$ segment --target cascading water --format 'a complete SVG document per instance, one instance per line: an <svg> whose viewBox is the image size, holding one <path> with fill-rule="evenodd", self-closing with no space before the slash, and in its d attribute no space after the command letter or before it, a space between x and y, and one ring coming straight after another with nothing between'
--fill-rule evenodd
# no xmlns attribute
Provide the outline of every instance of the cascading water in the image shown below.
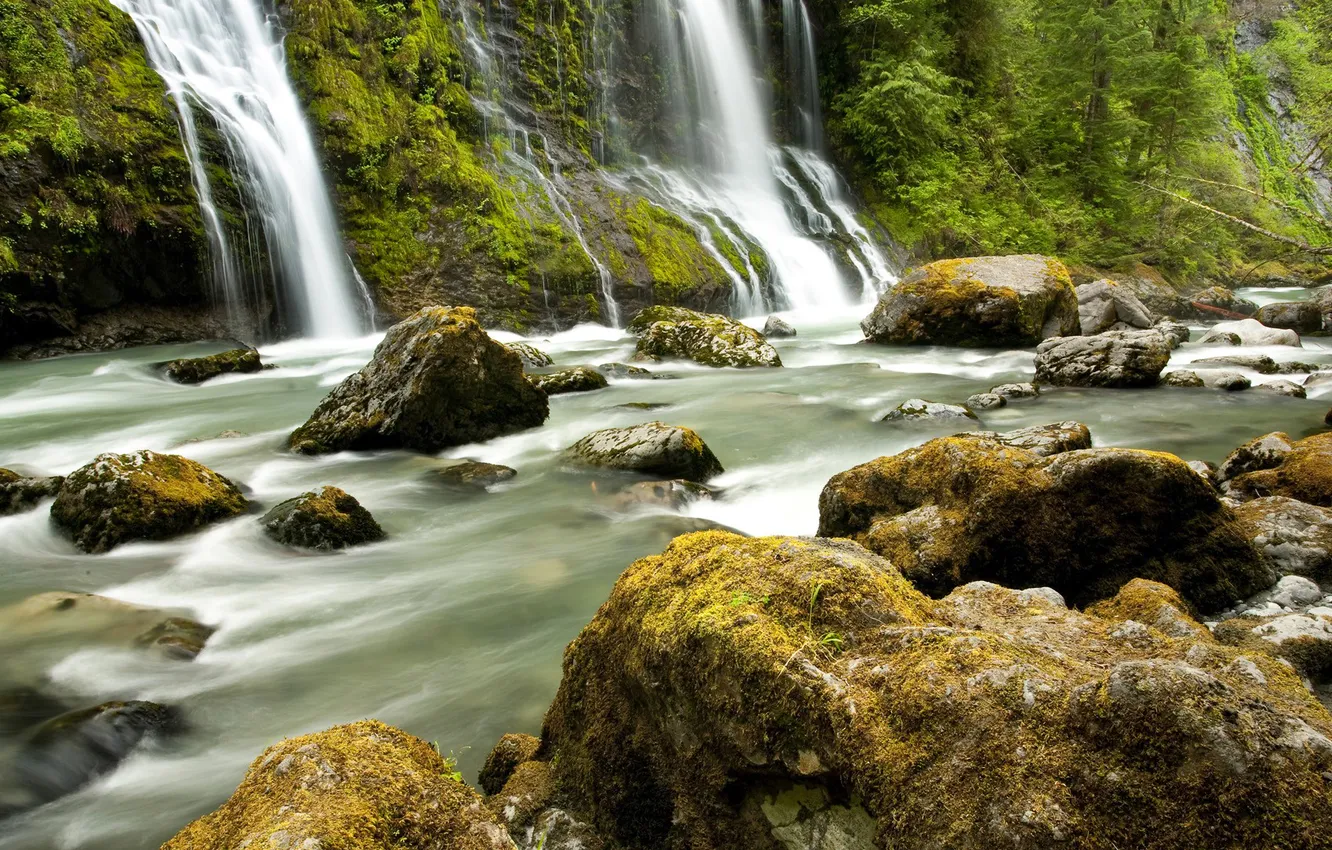
<svg viewBox="0 0 1332 850"><path fill-rule="evenodd" d="M177 105L186 149L215 256L220 294L235 312L246 305L239 262L216 209L200 144L195 108L201 105L220 130L245 193L247 218L258 217L290 331L317 337L351 336L363 332L363 291L341 244L335 217L302 108L288 79L280 35L275 22L261 12L257 0L112 0L135 21L153 63Z"/></svg>

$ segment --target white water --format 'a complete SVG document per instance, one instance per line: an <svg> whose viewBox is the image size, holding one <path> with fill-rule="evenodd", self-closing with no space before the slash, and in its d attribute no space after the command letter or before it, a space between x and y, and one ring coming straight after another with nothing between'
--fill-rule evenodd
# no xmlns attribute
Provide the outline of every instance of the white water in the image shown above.
<svg viewBox="0 0 1332 850"><path fill-rule="evenodd" d="M347 337L364 331L356 279L343 249L336 220L302 108L288 79L281 38L274 21L261 14L257 0L112 0L135 20L152 62L178 106L186 150L215 255L220 293L234 311L246 307L241 265L216 211L200 145L195 105L207 111L223 135L238 179L244 183L248 217L259 218L290 331L312 336Z"/></svg>

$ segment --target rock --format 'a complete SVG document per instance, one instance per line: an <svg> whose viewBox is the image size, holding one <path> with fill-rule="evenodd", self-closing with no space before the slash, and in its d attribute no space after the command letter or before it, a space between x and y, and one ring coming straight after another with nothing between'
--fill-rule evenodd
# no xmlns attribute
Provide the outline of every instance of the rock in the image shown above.
<svg viewBox="0 0 1332 850"><path fill-rule="evenodd" d="M1250 388L1251 382L1249 378L1239 373L1231 372L1206 372L1202 377L1205 386L1210 388L1228 391L1242 391Z"/></svg>
<svg viewBox="0 0 1332 850"><path fill-rule="evenodd" d="M1317 304L1310 301L1296 301L1292 302L1276 302L1265 305L1256 311L1255 318L1261 323L1271 328L1288 329L1301 333L1320 332L1323 328L1322 312Z"/></svg>
<svg viewBox="0 0 1332 850"><path fill-rule="evenodd" d="M1211 330L1204 335L1200 340L1200 344L1205 345L1222 345L1241 346L1243 342L1239 334L1232 332L1226 332L1215 330Z"/></svg>
<svg viewBox="0 0 1332 850"><path fill-rule="evenodd" d="M54 523L85 551L99 554L131 540L162 540L188 533L212 522L243 513L249 504L235 483L199 463L183 457L144 450L128 454L104 454L69 475L60 488L50 511Z"/></svg>
<svg viewBox="0 0 1332 850"><path fill-rule="evenodd" d="M505 734L491 751L478 777L478 784L487 795L498 794L520 764L530 761L535 757L540 745L539 739L527 734Z"/></svg>
<svg viewBox="0 0 1332 850"><path fill-rule="evenodd" d="M152 702L131 701L107 703L66 713L47 721L24 735L16 745L0 775L0 819L65 796L114 768L149 735L169 734L179 727L179 717L172 709Z"/></svg>
<svg viewBox="0 0 1332 850"><path fill-rule="evenodd" d="M503 825L483 806L481 797L462 782L451 765L428 743L372 719L276 743L253 762L239 788L218 810L194 821L163 846L163 850L231 850L238 847L343 850L515 850Z"/></svg>
<svg viewBox="0 0 1332 850"><path fill-rule="evenodd" d="M1260 617L1244 616L1226 620L1218 624L1214 632L1216 639L1224 644L1257 654L1261 653L1286 660L1302 675L1318 683L1327 682L1332 676L1332 616L1315 613L1291 613Z"/></svg>
<svg viewBox="0 0 1332 850"><path fill-rule="evenodd" d="M793 337L797 335L796 329L783 319L775 315L771 315L767 318L762 332L765 337Z"/></svg>
<svg viewBox="0 0 1332 850"><path fill-rule="evenodd" d="M641 310L629 324L628 330L638 336L637 355L654 360L671 357L686 358L711 367L778 367L782 365L778 353L758 331L724 316L697 312L683 308L656 306Z"/></svg>
<svg viewBox="0 0 1332 850"><path fill-rule="evenodd" d="M264 368L257 350L250 348L240 348L205 357L173 360L163 364L162 369L167 378L180 384L197 384L224 374L239 373L257 373Z"/></svg>
<svg viewBox="0 0 1332 850"><path fill-rule="evenodd" d="M1040 393L1039 387L1032 383L1011 383L996 386L991 388L990 392L1001 396L1010 402L1038 397Z"/></svg>
<svg viewBox="0 0 1332 850"><path fill-rule="evenodd" d="M1283 496L1323 507L1332 507L1332 433L1321 433L1294 442L1279 465L1238 475L1229 482L1227 492L1242 498L1254 498L1262 496Z"/></svg>
<svg viewBox="0 0 1332 850"><path fill-rule="evenodd" d="M1193 296L1192 301L1199 304L1245 315L1252 315L1258 310L1257 305L1245 299L1239 298L1229 289L1219 286L1212 286L1197 293Z"/></svg>
<svg viewBox="0 0 1332 850"><path fill-rule="evenodd" d="M1000 408L1006 406L1008 401L1004 396L991 392L974 394L966 400L965 407L974 410L986 410Z"/></svg>
<svg viewBox="0 0 1332 850"><path fill-rule="evenodd" d="M26 477L8 469L0 468L0 516L22 513L33 508L44 499L55 496L64 480L64 477Z"/></svg>
<svg viewBox="0 0 1332 850"><path fill-rule="evenodd" d="M325 486L318 492L307 492L279 504L265 514L261 521L266 534L275 541L293 547L325 551L340 549L381 540L387 535L370 513L353 497L337 487Z"/></svg>
<svg viewBox="0 0 1332 850"><path fill-rule="evenodd" d="M1249 541L1249 535L1211 487L1174 455L1117 448L1083 449L1044 457L981 434L962 434L936 440L894 456L880 458L831 477L820 497L819 536L849 537L891 560L919 589L936 596L972 580L994 581L1009 586L1050 586L1079 605L1111 596L1131 578L1142 577L1167 582L1202 611L1215 611L1270 584L1273 576Z"/></svg>
<svg viewBox="0 0 1332 850"><path fill-rule="evenodd" d="M1163 319L1156 322L1154 327L1165 336L1171 349L1177 349L1184 343L1189 341L1191 337L1191 330L1187 325L1182 323Z"/></svg>
<svg viewBox="0 0 1332 850"><path fill-rule="evenodd" d="M1132 274L1114 276L1117 282L1134 293L1143 304L1155 315L1182 318L1190 317L1196 312L1189 300L1182 297L1168 281L1155 269L1145 265L1139 264Z"/></svg>
<svg viewBox="0 0 1332 850"><path fill-rule="evenodd" d="M507 348L518 355L525 367L541 368L553 365L554 361L548 354L527 343L519 342L505 344Z"/></svg>
<svg viewBox="0 0 1332 850"><path fill-rule="evenodd" d="M516 470L506 466L475 461L466 461L437 470L431 476L447 486L485 490L514 478L518 474Z"/></svg>
<svg viewBox="0 0 1332 850"><path fill-rule="evenodd" d="M1166 373L1161 377L1161 384L1165 386L1188 388L1204 387L1204 381L1197 373L1187 370L1177 370Z"/></svg>
<svg viewBox="0 0 1332 850"><path fill-rule="evenodd" d="M913 423L940 422L964 424L970 426L979 424L979 419L971 410L964 406L939 403L913 397L904 402L883 416L877 421L886 422Z"/></svg>
<svg viewBox="0 0 1332 850"><path fill-rule="evenodd" d="M1081 330L1083 335L1093 335L1109 330L1121 322L1131 327L1143 329L1152 327L1155 320L1151 313L1131 290L1107 279L1103 279L1076 287Z"/></svg>
<svg viewBox="0 0 1332 850"><path fill-rule="evenodd" d="M723 471L721 464L696 432L688 428L668 425L661 422L651 422L633 426L599 430L581 439L563 453L564 461L577 466L614 469L703 482Z"/></svg>
<svg viewBox="0 0 1332 850"><path fill-rule="evenodd" d="M714 492L709 488L691 481L677 480L639 482L620 489L609 498L611 503L618 511L641 507L655 507L671 510L681 510L691 503L700 499L712 498Z"/></svg>
<svg viewBox="0 0 1332 850"><path fill-rule="evenodd" d="M1253 319L1245 319L1240 321L1221 322L1215 325L1212 330L1203 340L1204 344L1214 333L1233 335L1240 339L1240 344L1248 346L1277 345L1301 346L1299 334L1292 330L1270 328Z"/></svg>
<svg viewBox="0 0 1332 850"><path fill-rule="evenodd" d="M938 261L918 269L885 293L861 326L866 338L875 343L980 346L1028 346L1050 337L1078 334L1078 303L1067 269L1056 259L1035 255L1014 255Z"/></svg>
<svg viewBox="0 0 1332 850"><path fill-rule="evenodd" d="M1075 421L1064 421L1057 423L1027 427L1003 433L989 432L979 432L976 436L982 436L1006 446L1025 450L1040 457L1047 457L1064 452L1091 448L1092 443L1090 431L1086 425Z"/></svg>
<svg viewBox="0 0 1332 850"><path fill-rule="evenodd" d="M426 307L389 330L368 365L342 382L318 406L308 421L291 433L290 447L305 454L402 447L425 452L492 438L541 425L549 415L547 396L524 379L521 357L485 334L470 308Z"/></svg>
<svg viewBox="0 0 1332 850"><path fill-rule="evenodd" d="M112 598L81 592L53 591L35 595L0 610L0 658L11 656L31 647L54 647L57 651L64 646L98 644L152 649L171 659L190 660L199 654L215 629L191 619L158 609L136 605Z"/></svg>
<svg viewBox="0 0 1332 850"><path fill-rule="evenodd" d="M1273 432L1250 440L1230 453L1218 469L1218 479L1224 482L1248 472L1274 468L1280 465L1289 454L1292 448L1291 438L1283 432Z"/></svg>
<svg viewBox="0 0 1332 850"><path fill-rule="evenodd" d="M606 363L597 367L598 371L609 378L630 379L651 379L659 377L648 370L643 368L621 363Z"/></svg>
<svg viewBox="0 0 1332 850"><path fill-rule="evenodd" d="M1156 330L1137 330L1133 331L1113 331L1089 337L1062 337L1039 343L1035 361L1037 382L1060 386L1121 387L1144 387L1156 385L1161 372L1169 361L1170 348L1163 334Z"/></svg>
<svg viewBox="0 0 1332 850"><path fill-rule="evenodd" d="M1280 574L1293 574L1332 579L1332 510L1280 496L1271 496L1245 502L1234 509L1237 518L1249 529L1254 544Z"/></svg>
<svg viewBox="0 0 1332 850"><path fill-rule="evenodd" d="M609 385L606 377L594 369L580 366L546 375L531 376L531 383L548 396L559 394L591 391L605 388Z"/></svg>
<svg viewBox="0 0 1332 850"><path fill-rule="evenodd" d="M1255 386L1254 389L1266 391L1289 397L1298 398L1307 398L1307 393L1303 386L1288 380L1278 380L1261 383Z"/></svg>
<svg viewBox="0 0 1332 850"><path fill-rule="evenodd" d="M31 687L23 686L7 686L0 690L0 739L13 739L28 729L66 712L68 708L61 702L48 694Z"/></svg>
<svg viewBox="0 0 1332 850"><path fill-rule="evenodd" d="M1143 624L1171 637L1210 640L1210 631L1192 616L1190 607L1174 589L1162 583L1136 578L1124 585L1114 597L1095 603L1087 608L1087 613L1112 622L1130 621Z"/></svg>
<svg viewBox="0 0 1332 850"><path fill-rule="evenodd" d="M1288 575L1281 578L1266 595L1269 600L1282 607L1289 608L1308 607L1317 603L1322 599L1324 595L1321 589L1316 583L1305 577L1296 575Z"/></svg>
<svg viewBox="0 0 1332 850"><path fill-rule="evenodd" d="M1187 461L1188 466L1211 485L1215 486L1219 485L1216 465L1206 461L1196 460Z"/></svg>
<svg viewBox="0 0 1332 850"><path fill-rule="evenodd" d="M666 409L674 406L670 403L660 402L643 402L630 402L619 404L615 406L617 408L642 411L652 411Z"/></svg>
<svg viewBox="0 0 1332 850"><path fill-rule="evenodd" d="M1235 367L1249 369L1265 375L1276 374L1279 370L1278 364L1271 358L1265 355L1257 354L1238 354L1204 358L1193 361L1190 365L1199 368L1218 368Z"/></svg>
<svg viewBox="0 0 1332 850"><path fill-rule="evenodd" d="M677 538L663 554L639 560L620 577L608 600L566 651L563 680L543 726L542 753L564 812L593 826L614 847L882 849L1147 846L1163 850L1219 846L1263 847L1277 834L1287 846L1311 850L1326 843L1325 825L1332 812L1323 773L1332 766L1332 720L1287 666L1260 654L1242 668L1240 651L1217 644L1194 624L1189 637L1174 637L1148 625L1071 610L1043 590L1017 592L980 581L933 602L914 589L890 563L847 541L744 537L711 531Z"/></svg>

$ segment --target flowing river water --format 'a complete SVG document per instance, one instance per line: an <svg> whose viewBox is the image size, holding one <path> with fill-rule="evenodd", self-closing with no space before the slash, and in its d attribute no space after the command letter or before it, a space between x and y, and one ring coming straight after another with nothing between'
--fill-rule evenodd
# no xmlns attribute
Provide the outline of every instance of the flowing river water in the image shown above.
<svg viewBox="0 0 1332 850"><path fill-rule="evenodd" d="M34 593L77 589L183 613L219 628L194 662L170 661L141 650L95 644L79 632L24 639L17 622L0 623L0 686L35 682L79 705L134 697L180 706L189 729L166 743L139 749L116 770L70 796L0 824L0 850L152 848L229 796L254 756L279 739L370 716L400 726L454 754L465 777L472 781L490 746L505 732L535 732L560 680L562 651L607 596L617 576L635 558L660 551L675 534L715 523L753 534L812 534L817 526L817 493L832 474L956 428L930 431L874 422L876 416L912 396L957 403L998 383L1031 380L1033 352L862 345L857 323L868 307L836 315L788 314L800 336L776 341L785 369L713 370L676 362L651 367L663 380L620 380L604 391L552 397L550 420L539 429L443 453L514 466L517 478L488 492L465 495L443 489L428 478L442 459L403 452L348 453L310 459L283 451L284 438L334 385L367 361L379 336L347 342L283 342L260 349L271 370L187 387L166 382L151 366L158 361L219 351L217 344L156 347L27 363L0 363L0 465L34 473L65 474L102 452L148 448L185 454L246 485L262 507L323 484L337 484L361 500L390 534L384 542L333 554L300 554L266 540L253 514L174 541L125 545L106 555L84 555L53 531L45 508L0 520L0 612ZM1229 393L1206 389L1058 390L981 415L987 429L999 430L1069 419L1089 424L1096 444L1141 447L1217 462L1239 443L1274 429L1300 436L1320 430L1332 385L1302 400L1260 391ZM683 508L624 507L590 478L561 469L557 452L592 430L656 418L699 431L726 468L719 498ZM619 330L587 326L533 341L563 366L628 360L634 342ZM1248 347L1243 352L1332 365L1332 345L1310 338L1302 348ZM1237 351L1192 343L1175 352L1171 368L1200 357ZM1259 301L1301 296L1297 291L1250 290L1241 294ZM667 405L654 411L622 407L633 401Z"/></svg>

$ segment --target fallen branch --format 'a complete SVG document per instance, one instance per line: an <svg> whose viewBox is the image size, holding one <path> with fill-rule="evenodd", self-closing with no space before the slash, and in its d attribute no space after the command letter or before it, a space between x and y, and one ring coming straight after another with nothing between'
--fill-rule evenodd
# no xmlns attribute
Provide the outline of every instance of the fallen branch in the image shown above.
<svg viewBox="0 0 1332 850"><path fill-rule="evenodd" d="M1204 312L1218 315L1228 319L1237 320L1242 320L1250 317L1244 314L1209 305L1196 301L1191 301L1190 304L1197 310Z"/></svg>
<svg viewBox="0 0 1332 850"><path fill-rule="evenodd" d="M1257 190L1234 184L1202 178L1175 174L1171 177L1197 183L1240 191L1261 199L1268 203L1299 215L1326 229L1332 229L1332 221L1289 203L1271 197Z"/></svg>
<svg viewBox="0 0 1332 850"><path fill-rule="evenodd" d="M1174 192L1139 181L1135 181L1136 185L1173 198L1183 203L1200 209L1271 239L1297 248L1302 253L1320 256L1332 256L1332 246L1313 246L1301 240L1279 234L1236 216L1224 212Z"/></svg>

